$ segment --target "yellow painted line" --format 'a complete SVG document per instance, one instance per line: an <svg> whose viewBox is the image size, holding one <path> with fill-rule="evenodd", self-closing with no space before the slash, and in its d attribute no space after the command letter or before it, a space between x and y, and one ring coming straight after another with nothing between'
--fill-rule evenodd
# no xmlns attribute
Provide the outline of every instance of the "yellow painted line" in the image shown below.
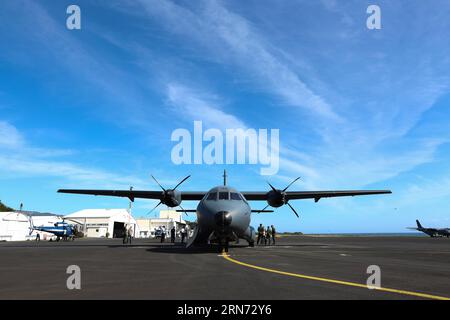
<svg viewBox="0 0 450 320"><path fill-rule="evenodd" d="M258 266L246 263L231 258L228 254L224 253L221 255L227 260L236 264L247 267L263 271L294 277L311 280L324 282L338 284L348 286L363 288L369 290L367 285L351 282L318 277L301 274L286 272L268 268ZM409 291L389 288L382 287L378 288L374 287L372 290L382 291L387 292L418 297L422 298L440 300L450 300L450 298L446 297L428 294Z"/></svg>

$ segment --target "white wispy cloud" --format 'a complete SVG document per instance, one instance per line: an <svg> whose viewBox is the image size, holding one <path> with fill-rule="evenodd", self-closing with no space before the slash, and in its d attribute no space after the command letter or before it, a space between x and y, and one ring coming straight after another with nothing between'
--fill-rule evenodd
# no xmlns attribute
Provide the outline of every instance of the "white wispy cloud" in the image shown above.
<svg viewBox="0 0 450 320"><path fill-rule="evenodd" d="M316 93L294 72L281 60L274 54L264 38L252 26L247 20L229 10L218 1L202 1L199 9L195 11L168 1L140 1L142 5L152 17L163 20L163 25L175 33L187 36L201 45L208 48L221 61L235 64L240 69L244 69L254 75L266 90L282 98L284 104L307 109L311 114L337 121L342 120L335 111L321 96Z"/></svg>
<svg viewBox="0 0 450 320"><path fill-rule="evenodd" d="M141 130L148 130L148 124L153 122L154 116L150 117L148 111L148 96L146 91L141 89L141 83L145 81L127 68L121 68L104 56L104 52L98 51L98 47L83 42L66 29L65 24L51 14L44 4L19 0L5 5L5 12L12 14L20 14L20 18L27 23L11 25L17 35L18 42L23 41L28 43L34 55L38 56L35 65L30 64L28 56L5 50L7 58L15 63L23 65L31 70L41 67L46 68L46 64L51 64L53 68L58 68L67 78L67 82L74 81L80 87L80 97L88 95L91 90L95 93L95 98L102 102L90 106L89 115L95 115L99 120L112 122L118 126L124 126L125 122L129 128L137 127ZM79 32L91 33L83 29ZM49 79L53 79L52 75L46 75ZM87 112L82 107L80 112ZM156 124L152 130L156 131ZM28 10L23 10L24 6Z"/></svg>
<svg viewBox="0 0 450 320"><path fill-rule="evenodd" d="M73 183L77 183L77 187L84 186L94 186L111 187L146 186L148 182L136 177L109 172L105 170L73 163L67 160L55 159L64 156L72 155L74 151L53 149L48 149L32 146L27 141L26 137L13 125L5 121L0 121L0 178L28 178L33 177L56 178L63 178L67 184Z"/></svg>
<svg viewBox="0 0 450 320"><path fill-rule="evenodd" d="M0 147L7 148L16 148L20 147L24 144L24 140L22 136L15 127L4 121L0 121Z"/></svg>
<svg viewBox="0 0 450 320"><path fill-rule="evenodd" d="M174 113L179 114L191 120L203 120L209 127L224 129L231 129L240 128L244 129L247 127L241 120L234 116L221 110L224 107L218 105L218 99L210 94L205 94L205 91L201 91L176 83L169 83L167 87L167 95L168 101L174 108Z"/></svg>
<svg viewBox="0 0 450 320"><path fill-rule="evenodd" d="M315 147L308 146L308 159L296 157L295 153L302 150L301 142L283 146L289 157L283 156L282 163L283 175L300 174L304 176L308 187L344 186L358 187L386 180L413 169L421 164L433 162L436 150L449 139L420 138L409 141L410 150L383 149L383 146L398 143L414 128L425 111L429 110L448 88L448 80L437 76L427 63L418 64L414 72L404 72L394 75L383 55L379 55L375 69L369 63L365 73L349 75L350 79L356 83L360 82L362 90L361 96L340 107L342 114L336 115L337 107L325 102L320 93L312 91L295 71L296 67L277 55L280 51L289 57L289 47L275 52L269 38L262 36L254 25L229 9L220 1L201 2L194 7L182 6L170 1L140 1L152 19L161 20L165 28L178 35L187 36L203 53L206 48L210 58L224 64L230 63L238 70L243 70L254 76L253 81L257 83L263 82L265 90L282 97L288 105L305 107L321 116L316 129L320 136L314 143ZM216 124L221 117L231 126L244 125L235 117L223 112L217 105L213 108L201 99L177 99L189 93L182 88L169 85L169 95L176 104L183 105L183 110L194 117L196 110L207 110L211 116L208 120ZM333 2L325 1L324 5L331 11L343 15L343 21L348 29L355 22ZM363 90L370 90L366 99ZM381 76L381 81L372 80ZM309 122L307 126L314 127Z"/></svg>
<svg viewBox="0 0 450 320"><path fill-rule="evenodd" d="M160 22L161 27L178 36L179 44L184 42L205 61L214 61L232 69L238 76L248 79L264 92L278 98L281 103L296 108L276 108L286 120L300 124L321 135L305 143L301 137L283 144L280 179L301 174L307 188L358 187L386 180L434 160L434 156L439 147L448 141L448 136L438 140L431 136L408 139L408 149L397 148L420 121L423 114L433 106L449 89L449 80L443 71L449 62L422 57L411 47L404 49L405 67L399 67L402 58L378 48L368 56L374 59L365 64L367 57L363 49L360 55L350 51L343 57L336 50L323 58L326 66L337 66L333 73L325 73L322 79L311 79L311 73L301 73L294 60L303 58L289 47L275 49L269 34L263 34L256 25L234 11L227 2L205 1L182 5L171 1L141 1L138 5L131 5L131 9L145 8L145 18ZM30 31L44 42L53 38L56 52L61 48L67 54L65 64L76 70L83 70L79 76L100 88L114 99L127 105L130 110L140 110L131 117L146 127L152 122L147 115L150 107L141 104L142 94L126 85L134 76L94 57L90 48L68 41L45 10L37 6L35 19L50 32L44 36L37 31ZM222 128L248 127L252 126L229 112L205 83L193 85L184 79L183 84L172 80L177 76L167 75L168 80L162 87L175 116L179 114L196 121L199 116L213 127ZM143 72L161 74L142 52L121 39L111 38L111 42L140 59ZM339 9L334 1L324 2L329 11L341 13L348 30L354 22ZM328 99L324 88L310 85L317 82L326 83L336 87L333 93L338 99ZM62 163L62 171L72 172L74 176L87 177L91 174ZM309 65L316 76L322 74L317 66ZM35 170L44 172L45 164L38 163ZM349 49L358 45L359 38L349 44ZM301 117L303 113L315 115L305 120ZM25 170L26 165L18 163L17 170ZM438 60L441 68L431 65ZM360 34L352 34L351 41ZM145 41L139 41L141 46L146 46ZM305 45L299 42L296 49ZM346 101L342 105L335 101ZM354 87L359 90L347 91ZM266 110L270 114L274 109ZM102 178L103 172L97 172Z"/></svg>
<svg viewBox="0 0 450 320"><path fill-rule="evenodd" d="M224 106L220 104L220 97L205 90L194 89L178 83L170 83L168 86L167 95L169 103L174 109L175 114L180 115L188 121L196 121L201 120L206 127L220 129L225 135L226 129L241 129L246 130L252 127L241 119L231 113L223 111ZM284 171L288 171L292 174L299 174L315 181L319 175L313 168L299 162L296 162L288 159L285 154L290 155L300 155L294 150L290 150L287 146L263 145L260 140L256 136L257 141L249 141L249 143L258 145L258 148L265 148L270 147L276 156L280 158ZM241 148L237 152L244 154L248 151L244 147L240 145ZM290 178L279 176L278 179L285 180L289 180ZM232 150L228 150L229 146L226 146L228 152L235 152ZM264 128L254 128L256 131Z"/></svg>

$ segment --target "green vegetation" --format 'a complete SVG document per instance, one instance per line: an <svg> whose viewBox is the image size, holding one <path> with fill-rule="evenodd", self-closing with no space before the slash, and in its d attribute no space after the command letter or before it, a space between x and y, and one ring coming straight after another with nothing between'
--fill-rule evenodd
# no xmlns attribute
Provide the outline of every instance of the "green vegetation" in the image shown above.
<svg viewBox="0 0 450 320"><path fill-rule="evenodd" d="M279 234L286 235L303 235L303 233L301 232L284 232Z"/></svg>
<svg viewBox="0 0 450 320"><path fill-rule="evenodd" d="M13 211L15 210L5 205L0 201L0 212L6 212Z"/></svg>

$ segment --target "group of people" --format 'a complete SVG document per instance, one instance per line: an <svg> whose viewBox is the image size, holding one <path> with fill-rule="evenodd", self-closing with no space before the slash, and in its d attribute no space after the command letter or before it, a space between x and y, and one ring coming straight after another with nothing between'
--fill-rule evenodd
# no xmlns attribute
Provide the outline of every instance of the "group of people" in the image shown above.
<svg viewBox="0 0 450 320"><path fill-rule="evenodd" d="M181 243L185 243L188 237L188 230L186 227L182 227L180 231L179 231L181 238ZM171 243L175 243L176 237L176 229L174 225L170 231ZM162 229L160 241L161 241L161 243L165 242L166 233L165 228L164 226Z"/></svg>
<svg viewBox="0 0 450 320"><path fill-rule="evenodd" d="M133 231L132 227L127 227L125 224L122 231L123 243L124 244L131 244L133 236ZM186 240L187 242L188 234L188 230L186 227L182 227L180 231L179 232L181 239L181 243L185 243ZM164 226L159 229L161 230L160 237L160 241L161 243L165 242L165 240L167 232L165 226ZM176 230L174 226L170 231L170 233L171 243L175 243L176 237ZM37 242L41 239L37 238Z"/></svg>
<svg viewBox="0 0 450 320"><path fill-rule="evenodd" d="M131 244L133 236L133 230L131 226L127 227L128 226L124 225L123 230L123 244Z"/></svg>
<svg viewBox="0 0 450 320"><path fill-rule="evenodd" d="M273 246L274 244L275 246L276 231L275 227L273 225L269 226L268 225L266 229L262 224L260 224L257 231L258 231L257 236L257 245L262 244L267 245L271 245L271 241Z"/></svg>

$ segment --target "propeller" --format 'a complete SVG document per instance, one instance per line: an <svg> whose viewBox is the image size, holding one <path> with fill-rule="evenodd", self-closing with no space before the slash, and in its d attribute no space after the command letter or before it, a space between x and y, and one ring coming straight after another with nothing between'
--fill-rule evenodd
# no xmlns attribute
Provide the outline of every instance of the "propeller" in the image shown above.
<svg viewBox="0 0 450 320"><path fill-rule="evenodd" d="M146 214L149 215L158 207L158 206L162 204L162 203L160 200L159 203L151 210Z"/></svg>
<svg viewBox="0 0 450 320"><path fill-rule="evenodd" d="M177 199L176 189L189 178L190 178L190 174L183 179L172 189L165 189L152 174L151 176L152 178L161 189L162 189L163 193L162 199L159 202L152 210L147 213L148 215L150 214L158 207L162 204L164 204L170 207L174 207L178 206L182 209L184 210L181 206L181 199Z"/></svg>
<svg viewBox="0 0 450 320"><path fill-rule="evenodd" d="M287 202L286 204L288 205L297 217L298 218L299 218L299 214L297 212L292 206L292 205Z"/></svg>
<svg viewBox="0 0 450 320"><path fill-rule="evenodd" d="M292 205L291 207L291 205L287 202L289 201L286 197L286 193L287 189L293 185L294 183L300 179L300 177L297 177L297 178L287 185L283 190L277 189L271 184L267 182L270 187L272 190L268 192L268 200L267 198L268 203L264 209L260 211L262 211L266 210L269 206L276 207L280 207L287 204L296 216L299 218L299 215Z"/></svg>
<svg viewBox="0 0 450 320"><path fill-rule="evenodd" d="M187 217L188 215L188 214L186 210L180 205L178 205L182 211L186 214Z"/></svg>

